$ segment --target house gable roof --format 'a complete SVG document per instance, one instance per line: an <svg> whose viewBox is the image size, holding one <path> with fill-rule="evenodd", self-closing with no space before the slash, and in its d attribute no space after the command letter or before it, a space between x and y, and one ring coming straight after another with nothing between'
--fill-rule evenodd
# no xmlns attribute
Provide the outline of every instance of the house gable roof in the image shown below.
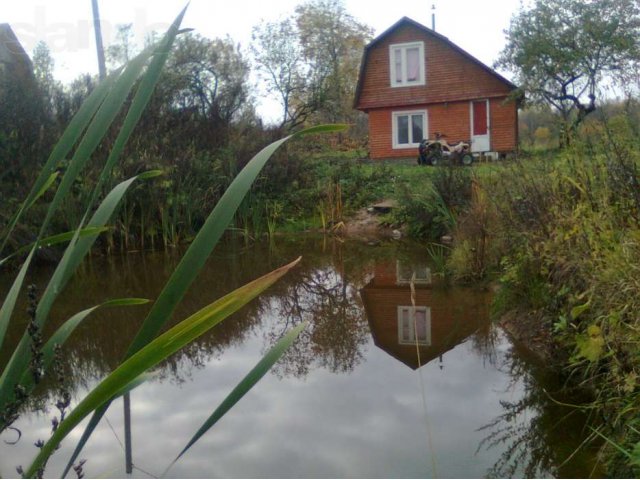
<svg viewBox="0 0 640 480"><path fill-rule="evenodd" d="M517 86L494 70L452 42L446 37L410 18L405 16L403 17L365 46L361 63L359 76L355 94L354 105L356 108L359 103L364 81L364 76L366 71L369 52L377 46L398 29L403 26L412 26L421 32L438 40L460 54L469 61L475 64L504 84L511 90L517 89Z"/></svg>

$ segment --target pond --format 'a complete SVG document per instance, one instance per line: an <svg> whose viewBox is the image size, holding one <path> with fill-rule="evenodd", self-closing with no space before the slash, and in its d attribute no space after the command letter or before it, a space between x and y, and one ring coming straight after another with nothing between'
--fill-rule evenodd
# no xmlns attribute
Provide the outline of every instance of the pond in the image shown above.
<svg viewBox="0 0 640 480"><path fill-rule="evenodd" d="M490 292L447 286L431 267L425 247L400 241L373 245L361 242L306 237L277 239L270 244L229 243L218 247L174 317L179 320L234 288L303 254L303 262L261 297L155 369L153 379L131 392L133 477L159 477L213 410L261 357L291 327L307 319L311 324L275 368L169 470L168 477L450 477L578 477L601 476L592 451L579 447L587 435L584 415L560 402L575 403L552 372L543 369L490 320ZM51 319L52 328L76 312L107 299L128 296L155 298L180 257L175 253L159 252L89 259L62 295ZM65 383L76 401L119 363L148 306L140 306L102 311L86 321L65 345ZM56 383L41 387L16 425L23 437L13 446L17 433L5 431L0 442L0 476L12 477L18 465L26 466L36 452L35 440L48 438L59 387ZM123 401L116 400L81 455L86 477L125 477ZM59 476L83 429L79 428L70 435L48 463L46 476ZM30 281L42 286L50 271L41 267ZM9 332L8 343L18 342L20 325ZM6 291L9 277L0 277L0 290ZM8 348L0 354L0 366L8 360Z"/></svg>

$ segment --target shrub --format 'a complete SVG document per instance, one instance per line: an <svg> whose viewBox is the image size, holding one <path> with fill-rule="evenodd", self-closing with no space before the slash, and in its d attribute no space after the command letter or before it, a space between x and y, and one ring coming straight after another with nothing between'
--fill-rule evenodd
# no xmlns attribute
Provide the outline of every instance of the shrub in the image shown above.
<svg viewBox="0 0 640 480"><path fill-rule="evenodd" d="M456 226L457 215L462 213L469 205L471 197L472 174L469 168L447 165L435 168L429 180L423 179L419 181L412 180L398 185L396 195L399 205L393 216L396 223L404 224L409 235L413 237L439 241L442 236L451 233Z"/></svg>
<svg viewBox="0 0 640 480"><path fill-rule="evenodd" d="M554 158L533 157L516 163L489 182L497 213L496 221L503 247L501 287L495 303L502 310L524 308L538 311L537 320L553 327L556 339L569 354L567 367L573 379L590 388L593 394L593 427L622 448L618 449L605 443L611 475L634 476L632 457L624 454L638 449L640 416L640 357L637 346L640 339L639 297L640 293L640 155L635 147L640 139L629 117L619 116L589 127L591 134ZM457 262L472 262L466 245Z"/></svg>

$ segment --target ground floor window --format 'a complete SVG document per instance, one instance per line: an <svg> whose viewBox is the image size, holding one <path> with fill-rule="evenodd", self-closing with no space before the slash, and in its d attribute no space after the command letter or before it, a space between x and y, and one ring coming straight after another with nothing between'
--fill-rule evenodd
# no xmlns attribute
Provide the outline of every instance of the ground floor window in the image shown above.
<svg viewBox="0 0 640 480"><path fill-rule="evenodd" d="M426 138L427 126L427 111L412 111L410 112L394 112L392 116L393 149L408 148L416 148L422 139Z"/></svg>

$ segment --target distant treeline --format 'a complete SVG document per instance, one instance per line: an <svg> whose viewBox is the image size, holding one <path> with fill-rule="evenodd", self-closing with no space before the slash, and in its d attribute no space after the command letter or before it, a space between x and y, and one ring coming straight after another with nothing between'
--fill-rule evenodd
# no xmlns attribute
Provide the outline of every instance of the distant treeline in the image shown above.
<svg viewBox="0 0 640 480"><path fill-rule="evenodd" d="M159 187L135 197L122 215L119 228L131 228L131 209L144 225L136 230L136 235L152 239L164 230L164 244L180 236L168 226L188 236L192 226L200 223L199 212L205 213L222 193L239 168L267 143L305 125L323 123L349 123L356 126L337 140L346 149L366 143L366 118L351 108L363 46L371 39L372 30L354 19L339 0L312 0L297 7L289 18L276 23L262 23L254 27L254 37L250 50L243 49L229 37L210 39L191 31L179 35L151 101L127 145L120 171L114 172L114 180L151 169L162 169L165 173ZM54 62L47 46L41 42L32 54L33 73L17 75L10 71L0 72L0 187L3 199L0 209L0 227L32 184L33 176L83 101L96 86L100 79L84 74L68 85L62 85L53 75ZM108 70L112 71L125 63L144 47L134 44L131 24L118 27L115 41L106 51ZM282 106L282 117L274 124L266 125L256 112L256 90L251 71L256 71L262 89L276 94ZM77 203L87 192L79 181L66 212L66 218L60 218L56 226L61 232L73 223ZM84 178L87 185L106 158L107 150L103 147L97 153ZM319 145L307 145L302 154L318 151ZM296 180L278 175L280 182ZM153 34L146 40L149 44L157 40Z"/></svg>

